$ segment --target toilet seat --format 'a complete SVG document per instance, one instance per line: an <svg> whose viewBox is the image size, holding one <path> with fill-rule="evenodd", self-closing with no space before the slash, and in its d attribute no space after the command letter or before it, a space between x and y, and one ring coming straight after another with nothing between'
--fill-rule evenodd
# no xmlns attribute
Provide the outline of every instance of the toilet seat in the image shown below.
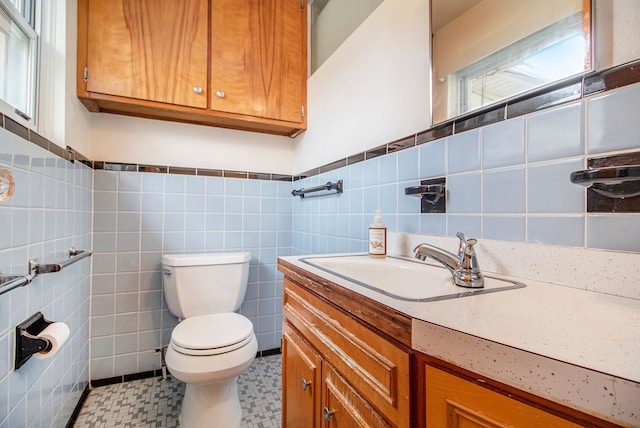
<svg viewBox="0 0 640 428"><path fill-rule="evenodd" d="M254 335L253 326L250 320L243 316L236 313L219 313L188 318L179 323L173 330L171 336L171 347L176 351L182 354L196 356L207 356L227 353L243 347L251 342Z"/></svg>

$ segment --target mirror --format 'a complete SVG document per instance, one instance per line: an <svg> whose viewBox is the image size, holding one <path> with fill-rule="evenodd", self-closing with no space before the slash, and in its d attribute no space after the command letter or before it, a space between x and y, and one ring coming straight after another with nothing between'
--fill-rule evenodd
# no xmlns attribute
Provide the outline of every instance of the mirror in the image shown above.
<svg viewBox="0 0 640 428"><path fill-rule="evenodd" d="M434 125L465 114L591 70L591 8L589 0L547 0L525 1L501 0L432 0L432 124Z"/></svg>

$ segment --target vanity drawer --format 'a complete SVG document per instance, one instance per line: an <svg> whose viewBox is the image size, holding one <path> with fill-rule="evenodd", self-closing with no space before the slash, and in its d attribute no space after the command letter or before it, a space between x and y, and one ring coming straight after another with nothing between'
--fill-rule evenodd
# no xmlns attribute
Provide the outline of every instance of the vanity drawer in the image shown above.
<svg viewBox="0 0 640 428"><path fill-rule="evenodd" d="M349 315L311 293L295 283L285 278L284 307L283 311L286 321L299 331L322 356L348 383L395 426L410 426L410 354L379 335Z"/></svg>

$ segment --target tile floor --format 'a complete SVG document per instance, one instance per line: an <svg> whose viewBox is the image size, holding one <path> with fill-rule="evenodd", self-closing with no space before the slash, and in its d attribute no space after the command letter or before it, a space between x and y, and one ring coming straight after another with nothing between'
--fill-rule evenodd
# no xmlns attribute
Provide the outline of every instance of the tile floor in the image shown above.
<svg viewBox="0 0 640 428"><path fill-rule="evenodd" d="M185 384L173 379L163 383L160 378L150 378L126 383L110 385L93 389L87 399L73 427L90 427L94 428L121 427L178 427L178 417ZM281 415L281 354L256 359L247 372L240 376L238 381L243 413L241 428L272 428L280 427Z"/></svg>

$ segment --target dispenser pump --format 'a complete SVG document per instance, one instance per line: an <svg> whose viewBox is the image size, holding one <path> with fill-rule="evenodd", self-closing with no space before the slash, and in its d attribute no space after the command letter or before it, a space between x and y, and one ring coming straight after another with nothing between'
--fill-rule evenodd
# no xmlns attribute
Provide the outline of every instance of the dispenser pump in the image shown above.
<svg viewBox="0 0 640 428"><path fill-rule="evenodd" d="M386 257L387 244L386 240L387 236L386 231L387 231L386 226L382 221L380 214L380 210L375 210L374 222L369 225L369 254L371 257L382 258Z"/></svg>

